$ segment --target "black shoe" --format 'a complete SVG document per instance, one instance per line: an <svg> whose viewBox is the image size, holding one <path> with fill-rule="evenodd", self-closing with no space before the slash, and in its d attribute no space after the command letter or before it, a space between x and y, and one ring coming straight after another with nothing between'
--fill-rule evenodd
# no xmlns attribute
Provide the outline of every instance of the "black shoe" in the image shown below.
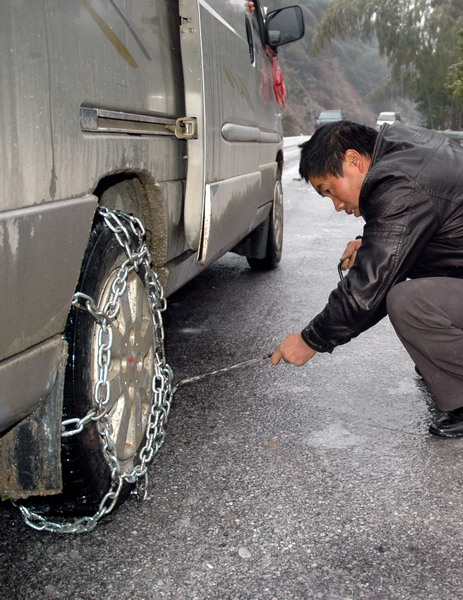
<svg viewBox="0 0 463 600"><path fill-rule="evenodd" d="M463 437L463 407L444 413L429 427L429 432L437 436L448 438L456 438Z"/></svg>

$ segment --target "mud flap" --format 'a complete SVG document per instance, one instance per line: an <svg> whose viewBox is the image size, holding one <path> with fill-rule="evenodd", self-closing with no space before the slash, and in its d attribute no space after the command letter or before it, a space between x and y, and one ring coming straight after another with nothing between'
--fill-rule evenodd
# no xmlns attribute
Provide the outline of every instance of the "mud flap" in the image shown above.
<svg viewBox="0 0 463 600"><path fill-rule="evenodd" d="M269 224L269 218L267 217L265 221L261 224L249 234L238 244L233 248L230 251L247 258L252 258L263 259L266 254L268 234Z"/></svg>
<svg viewBox="0 0 463 600"><path fill-rule="evenodd" d="M49 393L43 400L41 404L32 414L25 418L0 437L0 486L1 494L15 500L28 497L32 495L50 495L62 492L61 460L61 429L63 390L66 361L66 352L63 352L55 381Z"/></svg>

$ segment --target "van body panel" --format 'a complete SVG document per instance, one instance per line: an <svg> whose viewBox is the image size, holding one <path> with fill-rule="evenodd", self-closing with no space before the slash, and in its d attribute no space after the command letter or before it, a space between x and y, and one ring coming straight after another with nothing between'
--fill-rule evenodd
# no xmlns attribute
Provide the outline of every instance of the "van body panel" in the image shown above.
<svg viewBox="0 0 463 600"><path fill-rule="evenodd" d="M72 298L76 285L97 201L95 196L89 195L82 198L44 204L0 213L0 251L2 258L0 265L0 304L2 308L0 319L0 360L14 355L63 331Z"/></svg>
<svg viewBox="0 0 463 600"><path fill-rule="evenodd" d="M3 171L0 183L1 210L15 210L21 207L48 201L53 177L53 156L51 138L51 123L49 99L49 65L43 0L34 2L0 2L0 21L1 25L0 48L0 80L2 87L2 100L0 104L0 121L1 125L0 148L0 161Z"/></svg>
<svg viewBox="0 0 463 600"><path fill-rule="evenodd" d="M49 393L55 381L59 365L63 363L62 356L66 357L67 343L58 335L11 358L0 362L0 432L33 412Z"/></svg>
<svg viewBox="0 0 463 600"><path fill-rule="evenodd" d="M198 260L206 265L226 248L231 248L240 238L243 223L251 214L255 216L260 206L271 199L262 195L261 165L275 160L282 143L281 122L266 75L271 69L270 60L265 51L254 18L243 9L242 3L230 0L185 0L181 13L185 24L180 31L184 65L186 109L188 114L198 117L198 139L188 140L188 167L185 202L185 234L189 246L198 252ZM246 179L249 183L247 194L241 186ZM251 19L251 26L246 30L246 19ZM250 53L250 43L254 49L252 61ZM240 191L234 186L239 181Z"/></svg>
<svg viewBox="0 0 463 600"><path fill-rule="evenodd" d="M136 170L153 174L158 181L181 179L184 175L183 144L173 136L147 136L99 131L94 133L82 132L81 119L81 106L92 107L133 114L175 118L183 112L182 66L180 57L177 1L127 0L123 2L104 2L100 0L84 0L78 1L44 0L46 8L46 20L49 51L55 60L50 61L50 88L56 185L55 198L66 198L94 190L99 180L111 173Z"/></svg>

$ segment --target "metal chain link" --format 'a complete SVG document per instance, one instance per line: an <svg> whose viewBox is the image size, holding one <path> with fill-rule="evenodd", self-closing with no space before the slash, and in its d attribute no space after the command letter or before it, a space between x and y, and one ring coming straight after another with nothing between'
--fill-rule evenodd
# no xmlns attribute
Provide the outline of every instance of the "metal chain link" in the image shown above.
<svg viewBox="0 0 463 600"><path fill-rule="evenodd" d="M164 347L164 331L161 313L167 308L162 286L151 266L150 254L145 242L145 230L140 220L126 213L101 207L99 212L127 255L127 259L120 267L112 284L110 297L103 310L99 310L93 298L81 292L75 294L72 302L73 306L87 310L98 324L98 378L94 390L93 405L85 417L68 419L62 422L62 437L69 437L80 433L90 421L96 422L96 428L103 441L103 451L111 473L111 481L109 489L102 499L95 515L78 518L70 522L55 522L19 504L19 508L27 524L35 529L61 533L80 533L92 531L102 517L111 512L115 506L125 482L136 485L137 495L146 498L148 482L148 466L163 444L166 436L165 428L169 413L173 394L172 385L173 373L166 361ZM155 356L155 371L152 381L152 400L144 444L139 453L139 463L128 473L122 473L112 437L112 426L107 414L109 410L110 384L108 373L111 365L112 335L112 323L118 316L120 309L120 299L126 291L129 274L134 270L138 272L141 266L144 270L144 284L149 300L154 328Z"/></svg>

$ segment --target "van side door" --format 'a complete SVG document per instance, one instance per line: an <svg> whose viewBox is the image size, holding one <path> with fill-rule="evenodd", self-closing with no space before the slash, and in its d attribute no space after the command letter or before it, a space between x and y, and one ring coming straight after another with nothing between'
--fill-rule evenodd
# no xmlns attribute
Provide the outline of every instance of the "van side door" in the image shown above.
<svg viewBox="0 0 463 600"><path fill-rule="evenodd" d="M197 132L187 142L188 163L184 217L186 238L190 247L197 251L197 260L203 264L209 263L229 249L266 218L268 213L272 190L277 166L275 158L282 141L280 112L272 93L263 93L262 74L270 62L260 37L258 43L252 43L250 16L241 0L180 0L182 58L184 73L186 116L196 118Z"/></svg>

